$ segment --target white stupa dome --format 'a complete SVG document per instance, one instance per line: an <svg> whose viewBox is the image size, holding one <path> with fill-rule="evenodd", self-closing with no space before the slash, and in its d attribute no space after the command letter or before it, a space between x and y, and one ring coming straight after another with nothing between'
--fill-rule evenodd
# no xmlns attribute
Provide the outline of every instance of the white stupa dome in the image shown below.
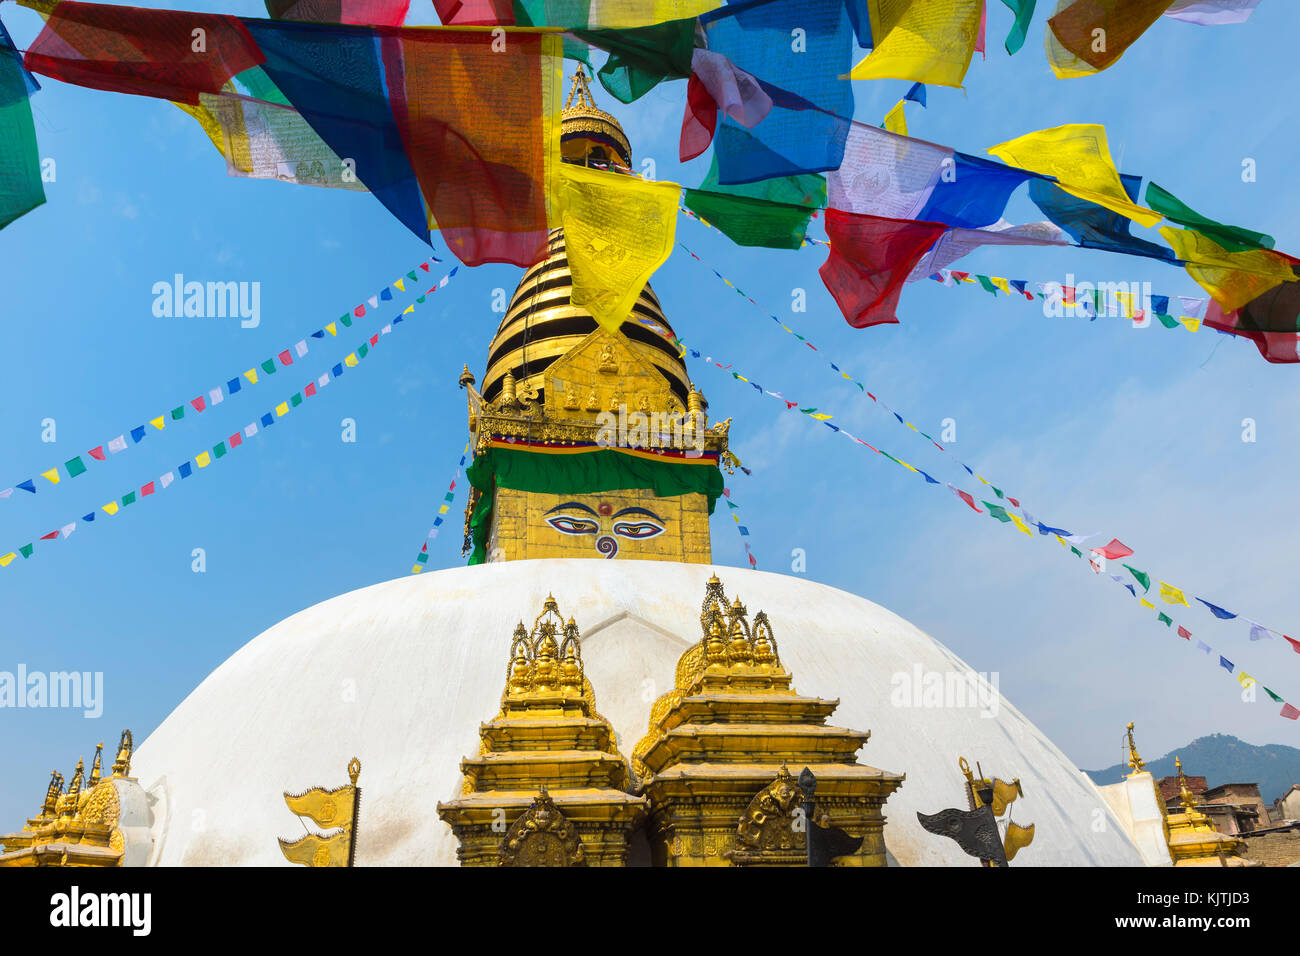
<svg viewBox="0 0 1300 956"><path fill-rule="evenodd" d="M363 764L355 865L456 865L456 840L434 806L461 794L460 759L479 752L478 725L496 715L505 681L510 636L518 620L533 621L549 592L580 627L586 672L625 758L646 732L651 702L672 686L676 661L700 636L699 607L714 566L653 561L569 559L497 563L425 573L350 592L301 611L257 636L211 673L137 749L132 771L149 795L154 865L287 865L276 839L301 837L304 825L285 807L282 792L347 783L346 764L355 755ZM897 673L972 673L951 651L906 621L865 599L801 578L733 568L716 568L729 597L739 596L753 612L766 610L798 693L841 700L830 723L872 733L858 761L907 777L884 806L889 857L902 865L980 865L950 840L922 831L915 814L966 806L957 756L980 761L986 775L1021 779L1025 795L1012 805L1015 822L1036 825L1035 840L1011 865L1142 865L1138 850L1091 781L1021 713L999 696L991 717L976 706L901 706L891 681Z"/></svg>

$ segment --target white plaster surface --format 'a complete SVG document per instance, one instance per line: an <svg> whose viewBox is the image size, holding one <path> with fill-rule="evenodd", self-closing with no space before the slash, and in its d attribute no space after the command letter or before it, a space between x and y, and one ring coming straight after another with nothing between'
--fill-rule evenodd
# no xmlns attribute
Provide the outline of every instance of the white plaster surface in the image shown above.
<svg viewBox="0 0 1300 956"><path fill-rule="evenodd" d="M346 763L355 754L362 763L357 865L455 865L455 839L433 808L460 792L459 760L478 751L478 725L495 715L504 685L510 636L520 618L530 626L549 591L582 631L584 663L601 713L612 722L625 757L644 733L652 700L671 687L677 658L700 637L699 613L707 579L716 569L730 599L739 594L751 614L768 611L782 658L800 694L841 700L832 723L872 733L859 762L908 776L885 806L887 848L900 865L979 865L949 840L922 831L915 814L965 805L957 756L980 761L986 774L1021 779L1026 794L1012 806L1016 822L1036 825L1035 840L1012 865L1143 865L1139 850L1096 786L1023 715L999 696L992 718L975 706L894 706L890 678L904 672L971 673L947 648L891 612L864 599L802 578L729 567L629 560L566 559L481 565L409 576L342 595L295 614L250 641L207 677L136 751L132 769L149 795L155 865L286 865L275 839L301 836L304 827L283 803L282 792L346 783Z"/></svg>
<svg viewBox="0 0 1300 956"><path fill-rule="evenodd" d="M1146 866L1172 866L1173 862L1165 835L1164 818L1159 805L1153 777L1148 771L1127 777L1118 783L1100 787L1101 793L1136 845Z"/></svg>

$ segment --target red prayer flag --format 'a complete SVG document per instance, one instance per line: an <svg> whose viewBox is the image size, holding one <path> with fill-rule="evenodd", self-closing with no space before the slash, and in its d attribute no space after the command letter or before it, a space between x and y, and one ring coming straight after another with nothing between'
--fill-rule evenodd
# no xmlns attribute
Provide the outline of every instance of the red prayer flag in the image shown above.
<svg viewBox="0 0 1300 956"><path fill-rule="evenodd" d="M983 514L984 513L975 503L974 499L968 492L958 489L954 489L957 495L977 513Z"/></svg>
<svg viewBox="0 0 1300 956"><path fill-rule="evenodd" d="M199 93L219 94L224 83L237 74L266 60L243 24L234 16L141 8L63 0L55 6L44 27L25 54L24 64L30 71L84 87L156 97L193 104L199 103Z"/></svg>
<svg viewBox="0 0 1300 956"><path fill-rule="evenodd" d="M284 366L293 365L293 358L289 350L287 349L279 353L278 357Z"/></svg>
<svg viewBox="0 0 1300 956"><path fill-rule="evenodd" d="M894 314L904 282L919 259L949 227L938 223L893 219L845 212L834 208L826 210L825 225L831 244L829 256L818 272L850 325L856 328L899 321Z"/></svg>
<svg viewBox="0 0 1300 956"><path fill-rule="evenodd" d="M241 432L237 432L228 437L227 443L231 449L238 447L243 444L243 436Z"/></svg>
<svg viewBox="0 0 1300 956"><path fill-rule="evenodd" d="M41 536L40 536L39 540L50 540L54 539L58 537L59 532L56 530Z"/></svg>
<svg viewBox="0 0 1300 956"><path fill-rule="evenodd" d="M496 50L479 30L408 30L382 38L390 104L429 213L430 223L441 231L449 249L468 266L502 261L528 267L543 257L547 249L546 183L557 157L553 152L554 138L545 134L543 117L558 115L560 87L546 79L547 72L558 70L546 38L538 33L513 34L504 51Z"/></svg>
<svg viewBox="0 0 1300 956"><path fill-rule="evenodd" d="M1189 631L1183 626L1179 626L1177 629L1178 636L1184 639L1190 640L1191 635Z"/></svg>
<svg viewBox="0 0 1300 956"><path fill-rule="evenodd" d="M311 382L304 388L304 395L307 397L311 397L315 395L317 390L316 382Z"/></svg>
<svg viewBox="0 0 1300 956"><path fill-rule="evenodd" d="M155 482L152 481L141 487L141 492L142 496L147 496L153 494L155 491Z"/></svg>
<svg viewBox="0 0 1300 956"><path fill-rule="evenodd" d="M709 147L715 132L717 120L717 107L716 102L699 76L692 72L688 81L686 102L679 140L679 157L682 162L698 157Z"/></svg>
<svg viewBox="0 0 1300 956"><path fill-rule="evenodd" d="M1211 328L1252 339L1264 358L1271 363L1300 363L1300 281L1288 281L1275 286L1236 310L1225 313L1217 301L1211 299L1203 324Z"/></svg>
<svg viewBox="0 0 1300 956"><path fill-rule="evenodd" d="M422 545L421 551L424 553L427 553L427 541L426 543Z"/></svg>
<svg viewBox="0 0 1300 956"><path fill-rule="evenodd" d="M204 397L201 396L191 400L190 404L198 411L201 412L205 410L206 406Z"/></svg>
<svg viewBox="0 0 1300 956"><path fill-rule="evenodd" d="M1133 551L1117 539L1113 539L1110 543L1104 546L1090 549L1093 553L1097 553L1109 560L1114 560L1132 555Z"/></svg>
<svg viewBox="0 0 1300 956"><path fill-rule="evenodd" d="M1298 709L1289 703L1284 703L1280 713L1281 716L1291 720L1295 720L1300 717L1300 709Z"/></svg>
<svg viewBox="0 0 1300 956"><path fill-rule="evenodd" d="M379 338L379 334L375 334L370 338L369 342L372 347L376 345Z"/></svg>
<svg viewBox="0 0 1300 956"><path fill-rule="evenodd" d="M423 262L419 264L419 268L427 273L429 271L430 267L428 262Z"/></svg>
<svg viewBox="0 0 1300 956"><path fill-rule="evenodd" d="M1290 643L1293 649L1296 653L1300 653L1300 641L1290 638L1289 636L1283 635L1284 639Z"/></svg>
<svg viewBox="0 0 1300 956"><path fill-rule="evenodd" d="M352 313L357 317L364 317L365 313L365 308L364 304L356 306Z"/></svg>
<svg viewBox="0 0 1300 956"><path fill-rule="evenodd" d="M433 4L443 25L448 26L511 26L515 24L512 0L433 0Z"/></svg>
<svg viewBox="0 0 1300 956"><path fill-rule="evenodd" d="M89 455L96 460L102 461L106 460L106 458L103 446L98 446L88 451Z"/></svg>
<svg viewBox="0 0 1300 956"><path fill-rule="evenodd" d="M1008 496L1007 500L1011 503L1013 507L1020 507L1020 502L1016 499L1012 497Z"/></svg>

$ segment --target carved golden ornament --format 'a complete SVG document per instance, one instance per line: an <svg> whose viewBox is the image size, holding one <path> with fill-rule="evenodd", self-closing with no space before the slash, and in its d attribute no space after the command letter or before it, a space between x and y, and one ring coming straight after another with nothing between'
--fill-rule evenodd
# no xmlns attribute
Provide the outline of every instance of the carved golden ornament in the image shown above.
<svg viewBox="0 0 1300 956"><path fill-rule="evenodd" d="M92 768L87 783L87 789L93 789L100 782L102 774L102 753L104 744L101 741L97 746L92 764Z"/></svg>
<svg viewBox="0 0 1300 956"><path fill-rule="evenodd" d="M602 347L599 357L599 371L603 374L617 374L619 369L618 363L614 359L613 349L611 345L607 344Z"/></svg>
<svg viewBox="0 0 1300 956"><path fill-rule="evenodd" d="M737 842L753 851L762 852L804 850L806 835L802 829L796 829L794 810L802 803L803 793L784 762L774 781L758 793L741 816L737 829Z"/></svg>
<svg viewBox="0 0 1300 956"><path fill-rule="evenodd" d="M576 829L550 797L544 784L534 802L511 826L504 837L499 853L499 866L532 866L569 867L586 866L584 850Z"/></svg>
<svg viewBox="0 0 1300 956"><path fill-rule="evenodd" d="M308 866L350 867L354 865L356 828L358 823L361 791L357 784L361 767L359 760L353 756L347 766L350 783L335 789L314 787L298 794L284 793L283 797L289 810L298 816L309 818L318 826L328 829L339 828L338 832L329 835L309 833L291 842L282 838L277 841L285 857L291 862Z"/></svg>
<svg viewBox="0 0 1300 956"><path fill-rule="evenodd" d="M66 793L59 800L57 806L57 814L61 817L69 817L74 815L78 809L84 773L84 759L79 758Z"/></svg>
<svg viewBox="0 0 1300 956"><path fill-rule="evenodd" d="M1129 752L1129 765L1133 770L1134 774L1145 772L1145 765L1137 751L1133 734L1135 724L1132 722L1127 723L1127 741Z"/></svg>
<svg viewBox="0 0 1300 956"><path fill-rule="evenodd" d="M80 816L85 823L97 826L103 826L111 829L117 826L120 815L120 803L116 788L111 782L102 782L88 792L80 810Z"/></svg>
<svg viewBox="0 0 1300 956"><path fill-rule="evenodd" d="M62 774L58 770L53 770L50 782L47 787L46 795L39 815L41 819L51 818L55 816L59 799L63 792L65 780Z"/></svg>
<svg viewBox="0 0 1300 956"><path fill-rule="evenodd" d="M580 698L589 704L594 715L594 695L583 668L579 630L572 616L565 622L553 594L548 596L530 631L521 620L514 630L511 642L506 684L502 699L503 709L508 700L539 694L561 694Z"/></svg>
<svg viewBox="0 0 1300 956"><path fill-rule="evenodd" d="M984 777L977 764L978 775L972 771L966 758L959 756L959 766L964 776L969 808L974 811L985 805L981 792L989 797L989 806L996 818L1008 813L1011 805L1017 798L1025 796L1019 777L1015 778L1009 783L999 778ZM1030 845L1035 835L1035 825L1021 826L1011 821L1009 816L1003 840L1003 849L1007 862L1011 861L1020 850ZM986 861L984 865L991 865Z"/></svg>

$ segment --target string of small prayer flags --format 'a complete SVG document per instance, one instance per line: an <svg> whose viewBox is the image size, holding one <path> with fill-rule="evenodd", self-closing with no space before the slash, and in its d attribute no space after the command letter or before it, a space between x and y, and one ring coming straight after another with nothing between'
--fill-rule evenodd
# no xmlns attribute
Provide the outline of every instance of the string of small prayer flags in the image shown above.
<svg viewBox="0 0 1300 956"><path fill-rule="evenodd" d="M930 435L912 423L873 392L861 381L852 376L835 363L828 360L828 366L837 373L841 381L847 381L855 385L875 403L891 415L902 425L926 439L937 449L982 483L992 489L999 499L1004 499L1019 507L1020 500L1008 494L978 473ZM784 324L775 314L769 313L749 295L690 249L678 240L677 245L703 266L711 271L722 282L778 324L782 330L800 340L812 350L820 353L820 349L805 337ZM655 325L651 320L642 319L642 323ZM670 333L660 327L664 334Z"/></svg>
<svg viewBox="0 0 1300 956"><path fill-rule="evenodd" d="M697 350L680 343L692 356L729 373L733 379L748 384L761 394L771 396L784 403L788 410L797 410L860 445L887 458L896 464L921 477L929 484L940 485L939 481L921 469L880 449L827 420L833 416L813 408L803 408L779 392L769 391L734 370L733 366L716 362L712 356L703 355ZM1013 524L1018 531L1032 538L1034 534L1029 523L1036 525L1040 536L1051 534L1066 547L1077 554L1081 554L1078 548L1066 543L1071 541L1081 542L1096 535L1071 535L1063 529L1050 527L1027 516L1023 518L999 505L981 499L987 513L978 506L973 495L947 482L946 487L962 502L976 513L987 514L1004 524ZM1115 538L1107 546L1089 550L1107 558L1128 556L1134 552ZM1293 719L1300 715L1300 711L1275 694L1272 690L1264 688L1275 701L1283 703L1282 716ZM1167 598L1172 598L1174 591L1180 596L1182 592L1162 583L1162 588L1169 588ZM1300 652L1300 643L1286 637L1294 649ZM1197 598L1214 612L1216 606ZM1158 620L1164 621L1169 616L1162 613ZM1255 678L1245 675L1252 683ZM1221 616L1216 610L1215 617ZM1170 603L1180 603L1175 599ZM1144 602L1151 607L1150 602Z"/></svg>
<svg viewBox="0 0 1300 956"><path fill-rule="evenodd" d="M738 529L747 558L751 568L757 569L757 564L755 556L747 539L750 534L747 526L741 524L736 512L739 506L733 501L730 488L724 487L723 494L729 509L730 514Z"/></svg>
<svg viewBox="0 0 1300 956"><path fill-rule="evenodd" d="M458 270L457 266L402 312L365 340L341 361L241 430L179 465L175 469L104 505L97 510L112 517L122 509L168 488L179 478L185 479L222 458L279 420L330 383L344 374L347 368L356 368L385 335L391 333L395 327L405 321L405 316L415 311L415 304L423 304L429 294L445 286ZM6 567L19 556L28 559L34 554L35 542L31 542L0 556L0 568ZM72 521L39 537L37 541L54 541L67 538L76 530L78 522ZM98 513L93 510L80 518L80 522L88 524L96 520Z"/></svg>
<svg viewBox="0 0 1300 956"><path fill-rule="evenodd" d="M416 557L416 562L412 567L410 573L417 574L424 570L428 560L428 541L436 538L448 512L451 504L454 500L456 487L461 476L470 447L467 441L461 456L454 476L440 506L432 527L428 533L427 538Z"/></svg>
<svg viewBox="0 0 1300 956"><path fill-rule="evenodd" d="M407 292L406 282L419 283L419 273L414 268L329 324L312 332L292 345L241 373L185 402L77 456L38 474L52 486L59 484L63 478L74 478L88 471L88 461L105 461L109 454L115 455L142 441L150 431L161 431L169 421L174 422L184 420L188 406L197 415L242 391L245 382L256 386L259 380L293 364L295 359L304 357L308 351L307 338L323 339L325 335L337 336L338 326L350 327L354 319L367 315L367 304L372 311L380 307L379 303L393 300L393 290ZM37 481L33 476L0 491L0 500L10 498L16 489L35 495L38 489ZM419 264L418 269L428 273L429 261L440 262L435 256Z"/></svg>
<svg viewBox="0 0 1300 956"><path fill-rule="evenodd" d="M996 296L1000 293L1030 301L1038 299L1059 299L1061 306L1093 321L1099 317L1117 317L1140 322L1149 320L1139 292L1126 292L1110 288L1091 288L1083 292L1074 286L1066 286L1058 282L1033 282L1039 292L1030 291L1030 280L1017 280L941 268L928 277L946 287L956 287L963 284L975 285ZM1181 325L1191 332L1199 331L1209 299L1205 297L1154 295L1148 296L1152 314L1163 326L1172 329ZM1176 300L1180 305L1176 317L1169 309Z"/></svg>

